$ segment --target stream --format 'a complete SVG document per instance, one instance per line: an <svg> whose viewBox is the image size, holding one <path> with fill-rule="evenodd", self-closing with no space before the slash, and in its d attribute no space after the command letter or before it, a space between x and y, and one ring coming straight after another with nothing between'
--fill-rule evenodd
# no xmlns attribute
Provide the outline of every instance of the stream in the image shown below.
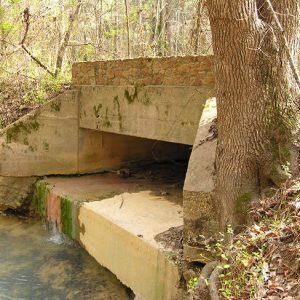
<svg viewBox="0 0 300 300"><path fill-rule="evenodd" d="M15 217L8 217L0 216L0 300L12 299L19 300L58 300L73 299L79 300L84 299L95 300L102 299L106 300L111 299L120 300L127 299L131 299L128 295L124 286L119 282L115 276L106 269L102 267L80 247L72 242L67 240L63 240L62 236L58 234L50 234L40 221L29 219L19 219Z"/></svg>

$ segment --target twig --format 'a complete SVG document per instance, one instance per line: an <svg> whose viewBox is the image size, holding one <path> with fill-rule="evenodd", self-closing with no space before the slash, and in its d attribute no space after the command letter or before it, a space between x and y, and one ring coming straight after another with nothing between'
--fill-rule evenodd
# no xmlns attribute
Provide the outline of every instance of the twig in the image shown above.
<svg viewBox="0 0 300 300"><path fill-rule="evenodd" d="M122 199L119 209L121 209L124 203L124 199L122 194L121 197Z"/></svg>
<svg viewBox="0 0 300 300"><path fill-rule="evenodd" d="M23 21L25 24L25 29L24 34L22 38L19 46L30 56L33 61L34 61L42 68L48 73L52 76L55 77L55 75L52 71L48 69L46 65L42 63L39 59L32 54L26 46L25 44L29 29L30 23L30 15L28 7L27 9L26 7L23 13Z"/></svg>
<svg viewBox="0 0 300 300"><path fill-rule="evenodd" d="M48 66L46 66L37 58L30 52L24 44L23 43L22 48L29 56L30 56L32 60L36 62L38 66L39 65L42 68L48 73L52 76L55 77L55 74L46 67Z"/></svg>

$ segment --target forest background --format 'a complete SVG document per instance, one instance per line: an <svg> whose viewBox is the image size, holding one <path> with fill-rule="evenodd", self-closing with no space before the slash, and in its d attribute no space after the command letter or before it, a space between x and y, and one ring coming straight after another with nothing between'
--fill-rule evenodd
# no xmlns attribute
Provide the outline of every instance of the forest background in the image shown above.
<svg viewBox="0 0 300 300"><path fill-rule="evenodd" d="M152 57L198 55L203 55L212 53L211 36L208 17L203 0L61 0L0 0L0 128L4 127L32 109L43 103L69 86L72 63L79 61L109 60L142 57Z"/></svg>

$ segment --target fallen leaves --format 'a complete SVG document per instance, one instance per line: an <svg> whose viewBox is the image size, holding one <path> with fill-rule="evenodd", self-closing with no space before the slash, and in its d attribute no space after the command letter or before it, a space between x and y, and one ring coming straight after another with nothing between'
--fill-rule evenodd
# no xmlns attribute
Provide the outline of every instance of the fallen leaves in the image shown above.
<svg viewBox="0 0 300 300"><path fill-rule="evenodd" d="M294 180L289 186L281 190L277 191L273 197L263 199L254 205L250 212L256 223L248 227L241 233L234 237L230 247L223 249L230 258L231 267L224 270L224 275L221 279L223 294L229 299L264 299L272 300L283 299L287 300L296 299L300 299L300 185L299 180Z"/></svg>

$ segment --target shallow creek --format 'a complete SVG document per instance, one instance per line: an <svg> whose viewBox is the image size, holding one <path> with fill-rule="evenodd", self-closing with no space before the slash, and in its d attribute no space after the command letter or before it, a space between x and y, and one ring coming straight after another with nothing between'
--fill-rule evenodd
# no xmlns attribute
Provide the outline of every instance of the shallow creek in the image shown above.
<svg viewBox="0 0 300 300"><path fill-rule="evenodd" d="M13 217L8 217L0 216L0 299L35 300L87 299L91 300L110 299L130 299L125 288L112 273L98 265L96 261L92 258L82 249L69 241L63 240L61 236L57 234L50 234L43 226L40 221L32 220L24 220Z"/></svg>

